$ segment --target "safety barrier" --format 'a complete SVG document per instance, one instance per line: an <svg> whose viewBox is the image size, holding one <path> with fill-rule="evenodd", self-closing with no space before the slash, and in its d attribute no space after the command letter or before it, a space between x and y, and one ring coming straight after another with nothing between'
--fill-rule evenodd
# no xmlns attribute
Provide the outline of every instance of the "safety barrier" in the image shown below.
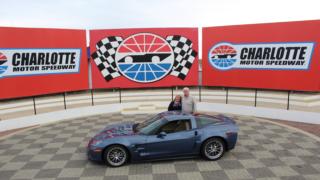
<svg viewBox="0 0 320 180"><path fill-rule="evenodd" d="M173 87L169 88L137 89L126 89L96 90L81 91L31 97L25 98L0 101L0 120L5 120L15 118L56 111L81 107L86 107L100 105L120 103L141 102L143 107L139 107L142 109L152 111L152 108L148 109L148 105L153 104L153 102L162 102L165 104L172 100L176 94L182 94L182 87ZM239 105L251 107L263 107L276 109L293 110L309 112L320 112L320 93L297 92L287 91L277 91L253 89L225 88L217 87L190 87L192 96L199 102L204 102L226 104ZM160 108L165 109L165 107Z"/></svg>

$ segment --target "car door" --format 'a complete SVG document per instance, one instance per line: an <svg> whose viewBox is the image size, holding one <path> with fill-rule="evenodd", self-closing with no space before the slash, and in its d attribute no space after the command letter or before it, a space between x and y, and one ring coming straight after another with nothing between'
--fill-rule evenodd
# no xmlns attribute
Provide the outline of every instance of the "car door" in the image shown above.
<svg viewBox="0 0 320 180"><path fill-rule="evenodd" d="M182 119L178 120L170 121L163 125L156 134L148 136L146 140L146 154L145 158L162 158L175 156L191 154L194 152L196 135L195 130L192 129L191 124L191 119ZM176 129L171 129L172 131L168 131L171 128L163 129L169 125L175 124L173 123L177 123ZM180 123L185 123L186 128L178 124ZM166 135L162 135L159 133L166 131Z"/></svg>

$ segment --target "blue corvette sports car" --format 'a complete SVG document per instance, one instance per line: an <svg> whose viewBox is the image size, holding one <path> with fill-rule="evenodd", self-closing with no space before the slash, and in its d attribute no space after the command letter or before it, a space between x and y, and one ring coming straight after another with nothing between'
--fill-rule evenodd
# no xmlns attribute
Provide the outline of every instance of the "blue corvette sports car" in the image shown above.
<svg viewBox="0 0 320 180"><path fill-rule="evenodd" d="M127 122L117 124L109 125L90 140L88 146L88 158L91 160L104 162L113 167L117 167L122 165L129 161L133 162L138 161L176 158L188 156L195 156L200 155L209 160L216 160L222 157L225 152L234 148L236 143L239 129L235 122L230 118L222 115L212 116L201 114L195 115L174 111L167 111L159 114L141 123Z"/></svg>

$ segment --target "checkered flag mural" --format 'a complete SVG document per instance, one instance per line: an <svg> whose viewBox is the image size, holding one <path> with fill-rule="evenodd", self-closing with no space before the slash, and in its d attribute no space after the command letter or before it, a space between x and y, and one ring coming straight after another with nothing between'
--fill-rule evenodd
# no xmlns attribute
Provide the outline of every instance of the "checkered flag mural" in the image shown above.
<svg viewBox="0 0 320 180"><path fill-rule="evenodd" d="M110 36L103 39L99 41L96 45L97 51L96 51L91 55L99 70L107 82L115 78L121 76L118 70L116 65L115 58L116 50L120 44L123 40L121 37L114 36Z"/></svg>
<svg viewBox="0 0 320 180"><path fill-rule="evenodd" d="M96 45L97 50L91 55L93 59L99 70L107 82L111 80L122 75L117 66L115 58L117 50L123 40L121 37L113 36L109 36L99 41ZM173 50L174 58L173 66L169 74L177 77L183 80L185 79L188 73L191 68L197 54L197 52L192 49L192 41L185 37L178 35L173 35L168 37L164 40L168 42L172 49Z"/></svg>
<svg viewBox="0 0 320 180"><path fill-rule="evenodd" d="M194 50L192 48L193 45L191 40L179 35L172 35L174 36L169 36L165 39L170 45L172 48L174 52L175 59L171 75L176 76L181 79L184 80L188 73L194 61L197 54L198 53Z"/></svg>

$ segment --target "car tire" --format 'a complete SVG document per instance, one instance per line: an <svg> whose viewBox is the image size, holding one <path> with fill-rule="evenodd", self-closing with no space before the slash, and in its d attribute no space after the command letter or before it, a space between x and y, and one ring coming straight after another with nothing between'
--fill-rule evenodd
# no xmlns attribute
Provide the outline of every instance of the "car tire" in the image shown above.
<svg viewBox="0 0 320 180"><path fill-rule="evenodd" d="M203 145L201 149L201 153L204 158L208 160L212 160L212 161L220 159L224 154L226 149L226 146L224 141L220 138L211 138L207 140L206 140Z"/></svg>
<svg viewBox="0 0 320 180"><path fill-rule="evenodd" d="M123 146L119 145L111 145L113 146L109 146L104 152L104 160L107 165L111 167L119 167L123 165L127 162L129 155L127 151Z"/></svg>

